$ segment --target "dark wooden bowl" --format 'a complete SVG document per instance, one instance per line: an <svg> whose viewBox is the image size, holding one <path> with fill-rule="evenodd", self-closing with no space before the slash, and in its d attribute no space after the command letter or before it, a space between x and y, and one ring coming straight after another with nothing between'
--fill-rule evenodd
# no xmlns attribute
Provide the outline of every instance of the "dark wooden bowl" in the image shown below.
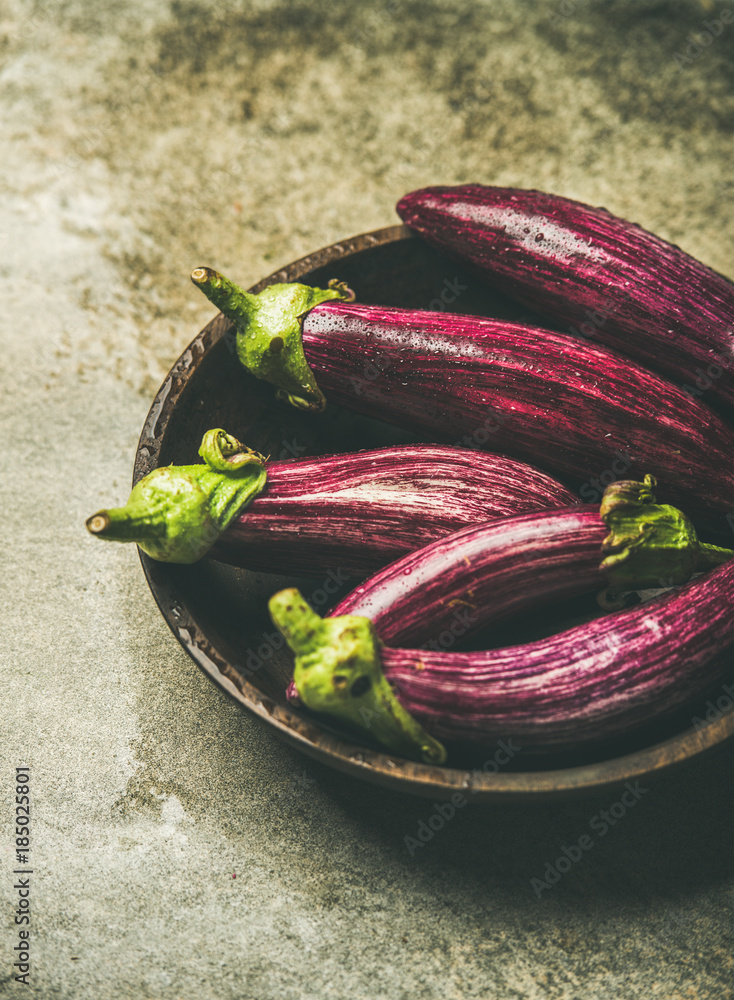
<svg viewBox="0 0 734 1000"><path fill-rule="evenodd" d="M542 762L519 754L503 769L474 755L454 753L454 767L437 767L408 762L357 742L336 726L291 707L283 695L293 667L289 652L281 647L265 608L268 597L285 585L300 585L305 594L313 593L319 582L257 574L205 560L191 567L157 563L141 553L143 568L156 601L174 635L205 673L231 696L273 728L281 738L306 753L356 777L415 793L443 799L458 791L475 800L562 795L610 786L665 770L721 743L734 733L734 712L730 706L714 722L695 728L693 716L706 717L707 698L632 740ZM213 426L223 427L257 450L274 458L344 451L416 440L413 435L330 405L323 415L305 415L275 400L274 388L249 376L236 361L232 324L220 314L196 337L174 365L156 397L142 431L135 462L134 483L158 465L195 462L203 432ZM450 308L455 311L529 320L537 319L465 272L459 265L435 252L400 225L347 239L288 265L250 289L257 292L270 283L297 280L320 286L333 277L349 282L361 301L417 308Z"/></svg>

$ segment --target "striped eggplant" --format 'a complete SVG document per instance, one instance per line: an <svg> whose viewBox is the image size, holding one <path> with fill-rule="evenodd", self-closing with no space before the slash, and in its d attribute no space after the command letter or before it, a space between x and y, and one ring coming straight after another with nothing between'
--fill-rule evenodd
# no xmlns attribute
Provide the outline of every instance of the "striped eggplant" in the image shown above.
<svg viewBox="0 0 734 1000"><path fill-rule="evenodd" d="M595 505L532 513L464 528L400 558L358 585L330 611L330 616L355 615L370 618L381 640L390 645L424 645L433 649L448 648L478 629L546 601L575 596L607 585L600 568L602 545L608 531Z"/></svg>
<svg viewBox="0 0 734 1000"><path fill-rule="evenodd" d="M339 567L346 572L364 574L461 527L525 512L576 503L576 497L555 479L522 462L486 452L439 445L411 445L267 464L268 484L264 491L232 525L212 549L213 558L271 572L275 563L280 571L309 574Z"/></svg>
<svg viewBox="0 0 734 1000"><path fill-rule="evenodd" d="M728 533L726 518L734 498L734 434L716 414L672 384L614 352L567 335L491 319L354 304L343 285L320 291L303 285L271 285L258 295L247 294L211 269L197 267L191 278L236 325L239 358L253 374L280 385L282 395L303 408L323 409L324 395L347 407L420 432L435 440L471 440L487 448L514 455L579 484L583 500L599 502L604 485L624 474L653 474L666 485L664 500L678 504L711 532Z"/></svg>
<svg viewBox="0 0 734 1000"><path fill-rule="evenodd" d="M734 641L734 559L665 596L521 646L466 653L383 647L368 619L357 616L321 619L294 590L281 591L270 600L271 617L296 654L295 680L299 696L309 708L335 716L396 754L433 763L446 760L444 742L489 746L501 738L515 739L524 752L564 751L629 734L678 709L722 679L730 671Z"/></svg>
<svg viewBox="0 0 734 1000"><path fill-rule="evenodd" d="M440 739L487 743L502 735L514 736L527 749L564 750L626 734L678 708L731 671L734 624L731 608L734 597L734 564L729 563L665 596L527 645L464 655L384 648L381 656L387 681L398 688L401 705Z"/></svg>
<svg viewBox="0 0 734 1000"><path fill-rule="evenodd" d="M699 542L689 519L677 508L656 504L651 476L643 482L623 481L607 488L601 507L587 506L541 511L464 528L401 557L360 584L330 611L331 616L354 615L369 617L381 641L398 646L416 644L437 650L450 647L476 630L551 601L562 600L597 589L604 595L683 584L696 572L717 566L734 555L731 550ZM605 608L611 597L604 596Z"/></svg>
<svg viewBox="0 0 734 1000"><path fill-rule="evenodd" d="M466 448L414 445L270 463L219 428L206 432L200 451L204 464L157 468L136 485L126 507L98 512L86 522L90 531L102 538L137 542L151 557L170 562L192 562L206 554L218 560L264 572L287 572L303 575L339 570L344 573L365 575L410 551L462 527L528 511L574 504L574 494L549 476L519 461Z"/></svg>
<svg viewBox="0 0 734 1000"><path fill-rule="evenodd" d="M674 507L657 504L653 489L657 485L649 475L643 482L621 481L607 487L600 507L576 507L512 517L459 530L397 560L356 587L330 610L330 617L360 616L370 620L380 641L392 646L421 646L438 652L446 650L478 629L520 613L525 616L543 604L597 590L603 607L622 607L627 601L619 599L631 590L677 586L688 581L692 574L720 565L734 556L734 551L701 543L687 517ZM299 700L295 684L289 685L288 696L294 702Z"/></svg>
<svg viewBox="0 0 734 1000"><path fill-rule="evenodd" d="M734 284L670 243L604 210L540 191L471 185L431 187L411 192L398 201L397 212L405 223L438 249L458 259L502 291L574 333L613 347L682 384L689 394L734 405Z"/></svg>

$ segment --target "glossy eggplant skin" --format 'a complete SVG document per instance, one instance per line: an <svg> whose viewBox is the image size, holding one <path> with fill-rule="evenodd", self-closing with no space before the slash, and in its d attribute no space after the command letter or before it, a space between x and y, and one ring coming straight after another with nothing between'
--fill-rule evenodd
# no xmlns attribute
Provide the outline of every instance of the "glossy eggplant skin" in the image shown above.
<svg viewBox="0 0 734 1000"><path fill-rule="evenodd" d="M452 187L430 187L412 192L401 198L396 210L405 223L438 249L458 259L491 284L565 329L614 348L681 383L691 395L734 407L734 284L673 245L604 209L534 190L467 185Z"/></svg>
<svg viewBox="0 0 734 1000"><path fill-rule="evenodd" d="M730 674L734 641L734 559L661 598L523 646L461 654L385 647L380 654L384 673L393 686L402 706L439 740L486 745L510 736L526 752L563 751L630 733L675 710Z"/></svg>
<svg viewBox="0 0 734 1000"><path fill-rule="evenodd" d="M420 444L268 463L266 488L241 513L209 551L212 558L255 570L308 575L334 573L365 575L432 541L467 526L526 512L575 504L575 495L556 480L524 463L499 455L463 448Z"/></svg>
<svg viewBox="0 0 734 1000"><path fill-rule="evenodd" d="M336 302L316 306L303 319L302 331L304 354L328 400L419 432L430 439L451 441L472 440L482 447L518 457L578 486L582 501L598 502L605 486L615 478L654 475L662 485L660 500L683 508L702 530L721 535L730 533L726 517L734 499L734 434L717 414L668 381L612 351L568 335L485 318Z"/></svg>
<svg viewBox="0 0 734 1000"><path fill-rule="evenodd" d="M330 611L330 616L358 615L370 618L382 642L395 646L420 645L439 651L447 648L480 628L522 611L526 613L547 602L576 596L606 586L600 567L603 541L608 532L597 507L583 506L510 517L486 524L470 526L401 558L359 585Z"/></svg>

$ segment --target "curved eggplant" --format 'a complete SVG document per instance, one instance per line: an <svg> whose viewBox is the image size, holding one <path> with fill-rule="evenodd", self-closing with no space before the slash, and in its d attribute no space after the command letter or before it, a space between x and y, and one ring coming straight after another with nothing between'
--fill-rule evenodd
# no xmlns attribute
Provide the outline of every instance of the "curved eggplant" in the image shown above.
<svg viewBox="0 0 734 1000"><path fill-rule="evenodd" d="M522 611L526 613L545 602L603 589L608 583L600 567L602 546L608 532L596 506L589 505L504 518L488 524L470 526L402 557L357 586L329 612L332 617L351 615L369 617L384 644L406 646L414 644L436 650L448 648L478 629Z"/></svg>
<svg viewBox="0 0 734 1000"><path fill-rule="evenodd" d="M337 570L364 575L432 541L467 526L517 514L578 503L572 492L551 477L522 462L486 452L436 445L409 445L267 464L268 486L229 527L210 551L214 558L260 571L311 574Z"/></svg>
<svg viewBox="0 0 734 1000"><path fill-rule="evenodd" d="M435 738L489 744L501 736L512 736L533 750L557 750L619 734L678 705L695 690L702 690L720 667L719 657L734 640L734 626L726 609L734 589L734 552L700 543L690 522L679 510L654 502L652 476L643 482L625 481L607 488L600 510L560 511L522 517L459 532L401 560L358 587L322 621L295 590L286 590L270 599L271 617L296 654L294 676L287 692L289 699L369 729L377 717L381 741L393 750L423 752L408 738L407 719ZM474 627L559 596L577 593L605 577L617 589L655 585L684 583L693 572L724 564L729 576L717 570L684 591L530 644L485 652L448 654L430 640L428 650L386 648L384 642L426 641L471 594ZM684 657L690 653L701 677L676 657L676 613Z"/></svg>
<svg viewBox="0 0 734 1000"><path fill-rule="evenodd" d="M660 598L525 645L468 653L382 647L368 618L348 615L321 620L294 589L280 592L269 601L272 619L296 654L295 682L299 698L308 708L333 714L395 752L430 762L439 759L435 744L427 744L426 733L435 741L490 746L500 738L516 740L525 752L564 751L628 734L670 713L720 680L731 670L731 650L734 643L734 559Z"/></svg>
<svg viewBox="0 0 734 1000"><path fill-rule="evenodd" d="M734 643L734 562L730 562L666 596L526 645L469 654L439 653L388 648L380 651L385 676L397 691L400 704L438 739L486 744L510 735L527 750L564 750L626 734L678 708L725 676L731 670L731 648Z"/></svg>
<svg viewBox="0 0 734 1000"><path fill-rule="evenodd" d="M701 542L686 515L674 507L658 504L652 490L658 485L650 475L644 481L621 481L607 487L600 507L586 506L536 512L467 527L410 552L359 584L330 611L331 616L353 615L369 617L383 643L403 646L415 643L439 651L453 645L476 630L544 604L598 590L602 608L622 608L619 597L628 591L675 586L687 582L693 573L717 566L733 557L734 551Z"/></svg>
<svg viewBox="0 0 734 1000"><path fill-rule="evenodd" d="M160 467L137 483L125 507L99 511L86 522L91 533L108 540L136 541L146 553L163 562L191 563L204 556L263 572L367 574L428 542L466 526L518 513L575 503L573 493L549 476L517 460L463 448L426 445L402 446L270 463L221 429L206 432L199 452L206 461L200 465Z"/></svg>

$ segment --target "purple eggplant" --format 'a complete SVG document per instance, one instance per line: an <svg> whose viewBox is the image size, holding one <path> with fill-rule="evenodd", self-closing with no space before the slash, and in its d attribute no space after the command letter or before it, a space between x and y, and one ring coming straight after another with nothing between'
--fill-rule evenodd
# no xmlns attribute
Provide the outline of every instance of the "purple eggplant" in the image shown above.
<svg viewBox="0 0 734 1000"><path fill-rule="evenodd" d="M396 688L401 705L438 739L487 744L502 736L512 736L527 750L564 750L626 734L678 708L720 680L731 668L731 648L734 643L734 563L730 562L666 596L522 646L464 654L386 648L381 651L385 679Z"/></svg>
<svg viewBox="0 0 734 1000"><path fill-rule="evenodd" d="M689 519L675 507L658 504L652 491L657 485L649 475L644 481L621 481L607 487L600 508L592 505L530 513L464 528L408 553L361 583L329 612L334 618L345 614L369 617L382 641L390 645L423 645L436 650L448 648L478 629L547 603L598 590L600 605L606 609L622 607L625 592L681 585L693 574L719 565L734 556L732 550L700 542Z"/></svg>
<svg viewBox="0 0 734 1000"><path fill-rule="evenodd" d="M462 530L392 565L355 590L322 621L294 590L283 591L270 600L271 617L297 655L294 675L288 698L369 731L388 748L427 760L435 759L435 746L424 743L426 732L439 740L486 744L510 735L532 750L559 750L619 735L678 706L720 674L723 654L734 641L734 623L728 606L734 593L733 551L700 544L688 519L679 510L655 503L651 476L642 483L624 482L608 487L599 511L585 509L507 519L497 524ZM481 625L520 610L526 611L554 595L567 596L606 580L618 589L685 582L693 572L720 566L729 574L717 570L668 596L527 645L476 653L448 653L430 639L455 616L456 607L472 606L470 625ZM383 643L404 643L420 641L430 649L387 648ZM412 567L406 584L399 580Z"/></svg>
<svg viewBox="0 0 734 1000"><path fill-rule="evenodd" d="M381 640L390 645L420 645L437 650L447 648L478 629L551 600L567 598L608 586L600 566L602 545L608 533L597 506L590 505L503 518L495 522L467 527L416 550L389 565L355 588L330 611L330 616L355 615L370 618ZM648 585L657 583L656 575Z"/></svg>
<svg viewBox="0 0 734 1000"><path fill-rule="evenodd" d="M200 451L205 463L191 466L167 466L155 470L137 484L126 506L97 512L86 522L91 533L105 539L137 542L146 553L161 561L191 563L206 555L225 562L265 572L366 574L434 539L468 525L529 511L574 504L574 495L551 477L517 460L465 448L425 445L401 446L346 454L270 463L219 428L206 432Z"/></svg>
<svg viewBox="0 0 734 1000"><path fill-rule="evenodd" d="M667 595L522 646L467 653L383 647L368 619L349 615L321 620L295 590L282 591L270 600L271 617L296 654L295 682L300 699L309 708L335 716L398 754L431 762L446 759L442 741L489 746L501 738L513 738L525 752L565 751L628 734L672 712L722 679L731 668L731 652L734 641L734 560Z"/></svg>
<svg viewBox="0 0 734 1000"><path fill-rule="evenodd" d="M347 573L366 574L431 541L469 525L524 512L563 506L577 502L572 492L551 477L522 462L489 453L437 445L410 445L267 464L268 486L233 523L211 550L212 557L256 570L312 574L338 568Z"/></svg>
<svg viewBox="0 0 734 1000"><path fill-rule="evenodd" d="M624 474L653 474L666 485L665 500L679 506L713 532L728 533L726 518L734 498L734 434L718 415L674 385L612 351L566 335L490 319L362 305L336 299L351 294L340 286L323 291L300 285L272 285L258 295L247 294L209 268L197 268L191 278L236 324L239 359L255 374L279 385L284 396L302 408L322 409L324 394L348 408L418 431L435 440L471 440L486 448L511 454L579 484L582 499L598 502L605 485Z"/></svg>
<svg viewBox="0 0 734 1000"><path fill-rule="evenodd" d="M734 284L673 245L647 231L600 208L534 190L490 187L475 184L452 187L430 187L409 193L400 200L396 208L403 221L435 247L456 258L504 292L572 332L610 346L681 383L689 394L734 405Z"/></svg>

